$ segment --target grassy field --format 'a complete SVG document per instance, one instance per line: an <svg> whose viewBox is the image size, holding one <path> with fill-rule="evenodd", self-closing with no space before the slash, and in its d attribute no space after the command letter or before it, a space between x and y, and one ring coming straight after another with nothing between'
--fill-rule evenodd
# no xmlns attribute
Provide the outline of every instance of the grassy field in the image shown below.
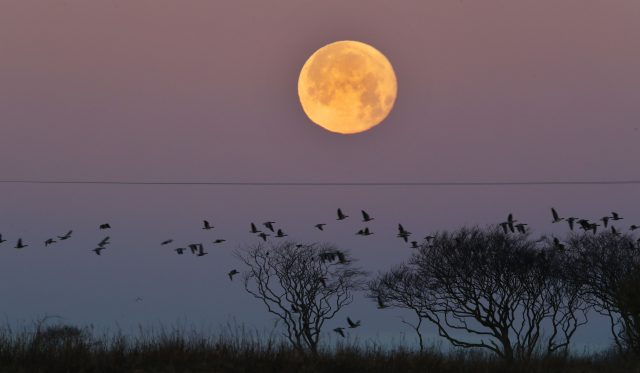
<svg viewBox="0 0 640 373"><path fill-rule="evenodd" d="M376 347L360 348L344 345L322 351L318 356L303 356L282 343L242 332L230 335L209 336L194 332L187 332L177 329L146 332L141 330L136 336L125 336L120 333L96 336L91 329L60 325L40 326L18 329L6 327L0 329L0 372L140 372L332 372L451 372L481 373L486 372L561 372L574 373L609 372L640 373L640 363L625 359L610 353L587 357L571 357L564 359L539 359L528 363L508 366L489 356L468 351L460 351L444 354L434 350L421 353L402 348L386 349Z"/></svg>

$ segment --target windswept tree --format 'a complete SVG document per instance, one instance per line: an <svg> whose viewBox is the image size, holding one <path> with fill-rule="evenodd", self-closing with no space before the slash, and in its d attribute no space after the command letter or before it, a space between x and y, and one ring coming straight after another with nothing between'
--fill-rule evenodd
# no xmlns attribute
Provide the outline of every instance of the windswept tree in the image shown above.
<svg viewBox="0 0 640 373"><path fill-rule="evenodd" d="M417 333L423 318L436 325L439 334L456 347L485 349L493 352L507 361L530 358L537 352L556 353L565 352L577 328L586 322L586 306L579 295L579 289L562 274L564 253L542 242L542 247L523 234L508 234L497 228L484 229L475 227L439 233L428 243L424 243L413 254L408 263L380 276L369 284L369 295L382 303L412 310L418 316ZM545 334L545 326L550 331Z"/></svg>
<svg viewBox="0 0 640 373"><path fill-rule="evenodd" d="M363 288L364 272L356 267L348 252L327 244L319 245L302 245L288 241L274 244L257 244L237 252L237 255L247 267L244 272L244 286L246 291L262 302L270 313L276 316L285 326L284 334L291 344L299 351L317 353L321 332L326 321L330 320L342 309L353 301L355 292Z"/></svg>
<svg viewBox="0 0 640 373"><path fill-rule="evenodd" d="M609 232L604 232L596 235L584 234L571 236L568 241L568 248L574 252L575 258L572 268L577 281L583 285L588 301L592 304L596 311L609 319L613 338L618 349L622 352L640 357L640 248L632 236L616 234Z"/></svg>

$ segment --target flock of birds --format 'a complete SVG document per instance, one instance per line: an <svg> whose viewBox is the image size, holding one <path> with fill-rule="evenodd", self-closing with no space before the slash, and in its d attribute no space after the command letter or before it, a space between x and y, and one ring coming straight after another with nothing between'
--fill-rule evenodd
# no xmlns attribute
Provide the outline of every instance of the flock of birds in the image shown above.
<svg viewBox="0 0 640 373"><path fill-rule="evenodd" d="M600 227L611 230L612 234L618 236L622 234L619 228L615 227L612 223L624 220L618 213L614 212L595 221L576 217L561 217L555 208L551 208L552 223L566 222L572 231L577 227L585 232L591 232L595 234ZM281 238L289 236L280 228L276 228L274 221L264 221L262 230L253 222L251 222L249 232L265 242L271 237L276 238ZM517 221L510 212L505 221L497 223L503 230L505 234L516 233L526 234L528 224ZM204 243L193 243L186 246L173 249L178 255L183 255L188 252L201 258L209 253L205 251ZM346 255L338 249L331 251L327 251L319 254L319 259L323 261L336 262L343 264L347 263ZM396 237L402 239L405 243L409 243L411 248L420 248L418 241L408 241L413 234L404 228L403 224L398 224ZM63 234L44 240L44 247L52 245L60 241L66 241L72 237L73 229ZM91 250L99 257L110 243L110 236L107 235L96 244L97 247ZM370 236L374 234L370 227L366 226L358 230L355 234L361 236ZM369 223L375 219L366 210L361 210L362 223ZM347 317L348 330L361 326L361 320L355 321ZM337 221L342 221L350 217L338 207L337 212ZM14 248L23 249L29 246L22 238L18 238ZM207 231L216 228L207 220L203 220L202 229ZM345 327L338 327L332 330L342 337L345 337ZM553 240L556 248L563 249L565 245L555 236ZM240 273L237 269L233 269L226 274L232 282L235 275ZM388 308L379 296L377 300L378 309ZM320 231L325 231L326 223L318 223L313 226ZM109 230L112 226L108 223L99 224L99 230ZM167 239L159 243L164 246L174 243L174 239ZM225 243L226 239L219 238L211 242L215 245ZM628 231L640 230L640 225L631 224ZM422 241L428 243L436 237L428 235ZM7 242L0 233L0 244ZM292 312L300 312L292 303ZM137 297L136 302L142 301L141 297ZM640 238L636 244L640 249ZM299 243L296 247L303 247Z"/></svg>

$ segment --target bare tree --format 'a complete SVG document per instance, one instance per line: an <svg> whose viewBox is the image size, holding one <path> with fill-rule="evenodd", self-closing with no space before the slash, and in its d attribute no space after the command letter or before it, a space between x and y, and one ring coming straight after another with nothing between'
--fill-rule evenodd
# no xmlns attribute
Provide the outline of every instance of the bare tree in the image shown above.
<svg viewBox="0 0 640 373"><path fill-rule="evenodd" d="M331 319L342 309L353 301L354 292L362 289L364 272L355 266L347 251L340 250L331 245L298 245L290 241L270 245L261 243L236 253L247 267L244 273L244 285L247 292L263 302L269 312L281 320L286 328L284 335L297 350L317 353L321 331L326 321Z"/></svg>
<svg viewBox="0 0 640 373"><path fill-rule="evenodd" d="M610 321L610 327L615 344L620 351L640 357L640 249L632 237L628 235L621 235L608 232L604 232L596 235L588 234L575 234L570 236L568 240L568 247L575 253L574 274L576 281L582 285L589 301L597 312L607 317Z"/></svg>
<svg viewBox="0 0 640 373"><path fill-rule="evenodd" d="M497 228L482 229L475 227L436 234L430 244L424 243L412 256L407 264L380 276L369 284L370 297L379 297L391 305L414 310L420 322L424 318L435 325L439 334L456 347L488 349L509 362L515 359L528 359L541 350L545 339L547 353L565 351L576 329L586 322L586 306L579 296L579 290L571 285L558 269L562 264L562 253L546 245L541 248L524 234L507 234ZM544 326L550 326L551 333L545 336Z"/></svg>

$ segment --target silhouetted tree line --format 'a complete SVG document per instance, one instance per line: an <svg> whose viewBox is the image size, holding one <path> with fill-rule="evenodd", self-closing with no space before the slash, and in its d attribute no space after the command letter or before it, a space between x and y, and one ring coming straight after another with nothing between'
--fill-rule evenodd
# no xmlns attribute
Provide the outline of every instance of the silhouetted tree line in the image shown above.
<svg viewBox="0 0 640 373"><path fill-rule="evenodd" d="M533 239L529 234L507 232L499 227L474 227L438 232L417 246L407 261L377 275L363 286L366 273L357 267L348 252L329 245L305 245L289 242L254 246L237 253L248 267L244 279L245 289L265 304L268 310L286 325L285 335L294 346L302 351L316 352L323 324L352 301L354 292L364 289L379 308L399 308L409 310L416 316L416 323L404 322L412 326L418 336L421 351L425 348L421 328L425 322L434 325L439 335L456 347L481 349L492 352L506 361L525 361L537 356L566 356L576 331L588 323L588 314L593 311L608 317L615 346L624 355L640 358L640 246L632 236L616 232L586 233L571 233L563 240L551 237Z"/></svg>

